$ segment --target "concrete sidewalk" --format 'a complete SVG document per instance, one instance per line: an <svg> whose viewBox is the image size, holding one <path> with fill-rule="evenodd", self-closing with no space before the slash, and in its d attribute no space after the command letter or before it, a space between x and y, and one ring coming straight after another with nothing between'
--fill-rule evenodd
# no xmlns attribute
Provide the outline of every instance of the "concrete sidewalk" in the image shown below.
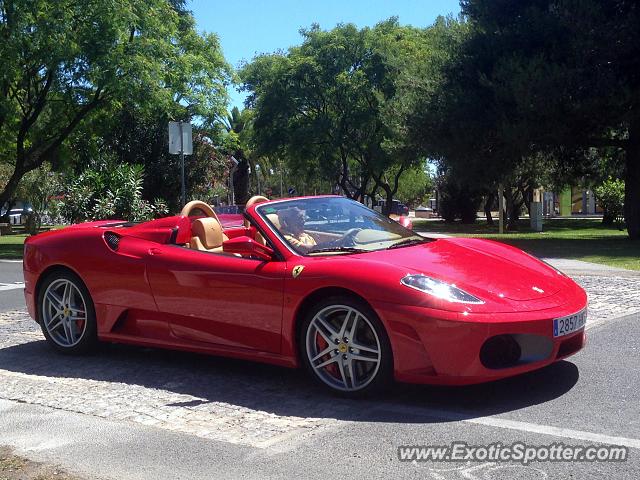
<svg viewBox="0 0 640 480"><path fill-rule="evenodd" d="M632 277L640 277L640 271L632 270L573 259L559 258L541 258L562 272L573 275L611 276Z"/></svg>

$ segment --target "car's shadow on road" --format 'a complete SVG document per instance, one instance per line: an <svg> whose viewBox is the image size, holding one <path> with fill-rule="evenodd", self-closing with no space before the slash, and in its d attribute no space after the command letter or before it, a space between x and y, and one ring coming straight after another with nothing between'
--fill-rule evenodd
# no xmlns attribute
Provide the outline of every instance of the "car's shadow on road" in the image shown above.
<svg viewBox="0 0 640 480"><path fill-rule="evenodd" d="M579 377L578 369L573 363L562 361L537 371L500 381L479 385L460 387L441 387L397 384L389 391L366 399L350 400L331 395L306 376L304 370L294 370L250 362L179 352L115 345L102 345L94 355L78 357L61 355L53 351L45 342L38 340L0 349L0 369L27 374L58 378L79 378L139 386L193 396L199 399L167 405L187 407L212 402L220 402L283 416L329 418L344 420L378 422L426 423L456 420L497 414L547 402L560 397L575 385Z"/></svg>

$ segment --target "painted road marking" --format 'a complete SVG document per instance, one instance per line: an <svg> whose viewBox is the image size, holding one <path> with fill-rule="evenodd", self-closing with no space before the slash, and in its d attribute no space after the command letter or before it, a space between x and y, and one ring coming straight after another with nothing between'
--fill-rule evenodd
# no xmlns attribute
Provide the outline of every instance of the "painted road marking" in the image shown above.
<svg viewBox="0 0 640 480"><path fill-rule="evenodd" d="M577 440L581 440L604 444L623 446L631 448L640 449L640 439L612 436L602 434L546 425L533 424L533 423L505 419L498 417L479 417L472 419L465 419L466 422L501 428L555 436Z"/></svg>
<svg viewBox="0 0 640 480"><path fill-rule="evenodd" d="M494 416L473 417L473 413L466 414L462 412L423 408L417 409L400 405L388 405L373 409L389 411L396 413L405 413L411 416L425 416L447 421L463 422L499 428L540 434L576 440L582 440L596 443L629 447L630 448L640 449L640 439L614 436L572 429L512 420Z"/></svg>
<svg viewBox="0 0 640 480"><path fill-rule="evenodd" d="M585 325L585 330L588 331L593 328L601 325L607 323L614 321L627 320L635 319L636 317L640 318L640 311L637 311L630 314L614 318L602 317L596 320L592 321L587 320L586 327Z"/></svg>
<svg viewBox="0 0 640 480"><path fill-rule="evenodd" d="M24 282L13 282L15 283L8 284L4 283L0 283L0 291L4 291L18 289L22 289L26 288Z"/></svg>
<svg viewBox="0 0 640 480"><path fill-rule="evenodd" d="M529 465L509 464L498 464L494 462L486 462L479 464L474 464L468 461L465 465L453 467L428 467L427 471L434 480L448 480L461 478L471 480L476 480L496 478L519 478L520 474L529 478L534 478L543 480L548 478L548 474L540 468ZM415 460L411 463L415 467L421 467ZM504 471L510 470L509 475ZM534 471L536 476L531 476ZM498 473L497 477L493 474Z"/></svg>

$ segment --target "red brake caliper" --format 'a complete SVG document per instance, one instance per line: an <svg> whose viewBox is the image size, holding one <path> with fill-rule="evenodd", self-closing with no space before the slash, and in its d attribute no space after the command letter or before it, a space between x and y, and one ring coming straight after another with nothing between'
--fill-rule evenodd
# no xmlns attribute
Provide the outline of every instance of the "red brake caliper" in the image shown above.
<svg viewBox="0 0 640 480"><path fill-rule="evenodd" d="M325 350L329 345L323 336L319 334L316 334L316 344L318 352ZM332 363L324 367L331 375L338 379L340 378L339 371L336 363ZM329 353L323 357L322 360L328 360L331 354Z"/></svg>

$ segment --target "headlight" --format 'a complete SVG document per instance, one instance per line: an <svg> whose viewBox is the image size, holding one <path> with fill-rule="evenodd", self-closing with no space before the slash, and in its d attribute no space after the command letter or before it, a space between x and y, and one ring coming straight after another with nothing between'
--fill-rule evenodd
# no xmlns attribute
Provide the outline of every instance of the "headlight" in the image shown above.
<svg viewBox="0 0 640 480"><path fill-rule="evenodd" d="M408 275L401 279L401 283L406 286L423 292L443 300L456 303L479 304L485 303L476 297L458 288L454 285L420 274L414 275Z"/></svg>

